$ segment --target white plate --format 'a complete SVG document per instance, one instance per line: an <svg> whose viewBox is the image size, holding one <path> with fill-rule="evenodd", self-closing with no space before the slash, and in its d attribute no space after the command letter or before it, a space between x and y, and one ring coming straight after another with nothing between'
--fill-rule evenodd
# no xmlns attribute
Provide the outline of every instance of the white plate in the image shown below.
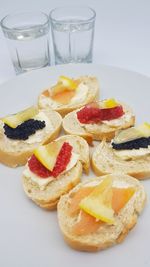
<svg viewBox="0 0 150 267"><path fill-rule="evenodd" d="M150 207L147 205L136 226L131 232L122 244L113 247L104 251L96 253L87 253L74 251L66 245L59 231L56 212L48 212L41 209L32 203L25 195L22 188L21 180L21 176L23 168L12 169L1 165L0 168L0 261L0 267L55 267L59 266L68 267L96 267L100 266L107 267L146 267L150 266L149 246L150 238ZM138 122L150 121L149 111L150 99L150 78L139 74L113 67L80 64L78 65L67 65L47 68L23 74L4 84L0 88L0 116L18 111L32 104L36 103L39 92L57 80L58 75L76 76L83 75L95 75L99 78L101 86L101 98L114 97L131 105L135 112ZM150 191L150 181L143 181L149 197Z"/></svg>

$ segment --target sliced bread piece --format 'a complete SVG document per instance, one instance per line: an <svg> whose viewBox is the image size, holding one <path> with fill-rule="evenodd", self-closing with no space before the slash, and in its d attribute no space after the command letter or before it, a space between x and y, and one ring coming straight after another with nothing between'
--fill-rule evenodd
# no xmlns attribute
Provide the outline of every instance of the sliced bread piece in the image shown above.
<svg viewBox="0 0 150 267"><path fill-rule="evenodd" d="M56 208L58 200L59 200L60 196L66 193L70 190L77 184L81 181L80 180L82 173L82 168L87 174L89 170L89 148L87 143L83 138L79 137L66 135L59 138L54 141L57 142L64 144L62 143L67 142L73 147L73 153L78 154L79 157L71 169L60 174L57 178L51 177L51 179L47 178L50 180L49 181L43 188L43 183L41 187L39 183L40 182L41 183L44 179L37 176L36 175L36 180L34 179L35 175L31 172L27 171L29 170L28 165L26 167L23 173L23 187L25 192L29 198L33 200L36 204L43 208L51 210L52 209ZM38 183L37 182L38 179Z"/></svg>
<svg viewBox="0 0 150 267"><path fill-rule="evenodd" d="M83 76L78 79L78 87L77 87L75 95L69 100L68 99L68 103L64 104L55 100L52 99L51 94L52 88L47 89L49 90L44 90L39 96L38 101L39 108L50 109L50 108L58 112L63 116L70 112L83 106L84 105L89 103L97 99L98 99L99 93L99 85L98 81L96 77L84 76ZM63 97L64 100L65 96L65 94Z"/></svg>
<svg viewBox="0 0 150 267"><path fill-rule="evenodd" d="M129 155L129 157L126 159L120 155L119 157L119 152L112 148L111 144L103 140L95 149L92 156L92 168L96 175L102 175L115 172L121 173L125 173L134 177L141 180L146 178L150 178L150 152L147 154L143 154L142 156L141 152L138 156L138 150L127 150L127 152ZM146 149L144 149L148 151L150 150Z"/></svg>
<svg viewBox="0 0 150 267"><path fill-rule="evenodd" d="M60 131L61 127L62 119L59 113L56 112L52 110L40 110L38 114L33 118L44 121L46 126L42 129L41 130L37 130L35 134L30 135L27 140L23 140L11 139L7 137L4 133L4 123L1 119L0 122L0 162L10 167L15 167L19 166L24 165L26 164L27 160L32 154L34 149L40 144L45 144L50 141L54 140L58 135Z"/></svg>
<svg viewBox="0 0 150 267"><path fill-rule="evenodd" d="M77 118L77 113L80 109L73 111L66 115L63 119L63 126L62 124L64 131L68 134L72 134L80 136L86 139L89 144L91 143L92 139L95 140L101 140L104 138L108 141L110 141L114 136L116 131L122 129L124 129L130 127L134 125L135 119L132 109L128 106L122 103L121 104L122 106L124 111L124 115L120 118L107 121L105 121L97 123L92 123L86 124L80 123L80 122ZM100 101L96 103L98 103L100 106L101 102L102 101Z"/></svg>
<svg viewBox="0 0 150 267"><path fill-rule="evenodd" d="M102 222L87 214L89 217L81 217L81 210L74 214L70 214L70 208L74 200L78 201L78 197L74 197L76 193L84 187L89 188L91 187L96 188L100 183L106 179L106 176L98 177L89 180L79 184L72 190L67 194L61 197L60 201L59 201L57 210L58 212L58 220L60 228L66 242L73 248L77 250L86 251L95 251L105 249L109 247L119 243L123 241L129 232L135 225L137 222L138 217L144 207L146 196L143 185L139 183L139 181L132 177L127 175L117 174L113 174L109 175L112 180L112 186L116 188L132 188L135 190L133 194L119 211L119 212L114 214L114 223L110 224ZM75 230L76 225L78 225L78 234ZM84 218L84 221L81 220Z"/></svg>

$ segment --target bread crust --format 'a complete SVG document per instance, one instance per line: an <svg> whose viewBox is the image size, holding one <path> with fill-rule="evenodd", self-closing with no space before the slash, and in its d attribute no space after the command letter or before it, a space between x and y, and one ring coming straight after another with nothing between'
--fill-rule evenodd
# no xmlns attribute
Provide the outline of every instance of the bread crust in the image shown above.
<svg viewBox="0 0 150 267"><path fill-rule="evenodd" d="M64 133L77 135L83 137L90 145L92 142L92 140L102 141L105 137L105 140L109 141L114 138L116 130L125 129L130 127L134 125L135 121L135 117L136 116L132 115L129 121L127 121L123 122L121 126L115 127L105 126L105 129L102 128L98 125L97 129L95 131L93 125L93 129L91 125L91 130L89 131L81 126L79 121L78 121L76 117L76 112L79 110L76 110L66 115L63 119L63 121L62 126L65 132ZM130 108L123 104L124 108L128 111L127 112L133 111Z"/></svg>
<svg viewBox="0 0 150 267"><path fill-rule="evenodd" d="M19 166L25 165L29 157L32 155L33 151L37 145L41 144L45 144L53 140L58 136L61 129L62 118L61 118L60 114L54 111L43 111L46 112L49 117L50 121L53 117L53 120L56 119L56 123L54 124L54 128L53 132L47 133L43 139L39 142L36 144L33 143L32 146L30 144L27 148L22 145L21 149L12 151L9 147L5 147L5 151L3 148L3 137L4 136L0 137L0 162L6 165L6 166L13 167L13 168Z"/></svg>
<svg viewBox="0 0 150 267"><path fill-rule="evenodd" d="M59 178L47 185L46 190L44 195L44 189L42 193L39 188L35 188L35 186L33 182L29 181L28 177L23 176L23 187L26 194L29 198L39 206L47 210L51 210L56 209L60 196L68 192L69 191L76 185L80 182L80 178L82 174L82 165L79 161L70 171L64 175L59 177ZM57 190L52 196L51 191L52 190L54 186ZM60 184L59 182L63 177L63 183ZM70 178L71 179L68 179L68 174L69 172ZM57 189L57 184L58 184L58 188Z"/></svg>
<svg viewBox="0 0 150 267"><path fill-rule="evenodd" d="M116 242L112 242L111 240L108 242L103 243L105 244L99 243L101 244L96 244L96 245L91 242L91 243L86 244L83 242L75 240L69 237L67 234L63 233L64 241L65 239L66 243L74 249L77 250L91 252L95 252L106 249L116 244L123 242L126 237L131 229L136 225L137 221L137 216L135 215L133 215L129 224L127 225L126 226L120 234L118 238L117 237Z"/></svg>
<svg viewBox="0 0 150 267"><path fill-rule="evenodd" d="M95 174L99 176L115 172L128 174L140 180L150 178L150 157L146 157L142 159L141 158L134 160L126 161L121 159L121 160L114 155L113 150L109 145L109 143L107 143L103 140L95 149L92 155L91 161L91 165L93 170Z"/></svg>
<svg viewBox="0 0 150 267"><path fill-rule="evenodd" d="M83 76L79 78L80 82L84 82L89 88L89 92L87 97L85 101L81 103L69 105L61 105L59 108L59 106L56 108L54 110L61 114L62 118L63 117L70 112L83 106L84 105L94 101L98 99L99 97L99 90L100 92L98 81L96 77ZM49 105L50 106L46 106L43 102L43 98L44 99L46 98L42 96L43 91L39 96L38 99L38 104L39 108L53 108Z"/></svg>
<svg viewBox="0 0 150 267"><path fill-rule="evenodd" d="M116 218L116 222L113 228L111 225L109 230L108 226L106 226L97 230L94 234L85 235L78 236L71 232L71 228L74 223L75 219L73 217L72 221L69 217L68 209L69 205L69 201L72 194L85 185L85 184L91 182L89 181L83 182L78 185L66 195L62 196L58 204L58 219L59 225L65 241L74 249L84 251L93 252L105 249L122 242L128 234L130 230L134 227L137 222L138 215L141 213L145 205L146 199L146 195L143 186L139 182L139 181L132 177L127 175L117 174L111 174L112 178L120 181L126 181L131 186L136 186L136 192L133 196L119 213ZM102 179L106 176L101 176L103 177L98 177L94 179L91 179L91 181L97 181ZM108 231L108 234L105 233Z"/></svg>

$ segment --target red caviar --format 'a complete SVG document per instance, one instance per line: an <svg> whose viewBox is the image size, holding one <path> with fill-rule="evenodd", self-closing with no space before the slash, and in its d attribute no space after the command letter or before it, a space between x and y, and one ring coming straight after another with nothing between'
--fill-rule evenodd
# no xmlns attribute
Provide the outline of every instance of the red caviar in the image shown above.
<svg viewBox="0 0 150 267"><path fill-rule="evenodd" d="M104 120L112 120L121 117L124 113L123 109L121 105L111 108L107 108L101 109L103 108L98 108L89 106L85 106L84 108L77 112L77 117L81 124L82 123L87 124L92 123L96 123L100 122Z"/></svg>
<svg viewBox="0 0 150 267"><path fill-rule="evenodd" d="M42 178L46 178L50 176L56 177L65 170L70 160L72 152L72 147L69 143L65 142L64 142L58 155L56 161L55 165L52 171L50 171L44 166L42 164L35 156L34 153L31 157L28 162L28 166L31 171Z"/></svg>

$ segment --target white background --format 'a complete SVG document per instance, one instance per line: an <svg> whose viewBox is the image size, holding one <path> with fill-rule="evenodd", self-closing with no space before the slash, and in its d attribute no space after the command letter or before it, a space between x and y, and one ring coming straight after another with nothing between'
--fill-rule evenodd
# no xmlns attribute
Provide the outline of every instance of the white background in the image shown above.
<svg viewBox="0 0 150 267"><path fill-rule="evenodd" d="M112 65L136 71L150 76L150 0L75 0L35 0L0 0L0 19L4 17L7 13L33 10L38 10L48 13L52 9L57 6L70 4L86 5L93 7L96 11L97 15L96 21L93 62L103 64ZM1 83L15 76L15 73L10 58L5 39L0 29L0 83Z"/></svg>

